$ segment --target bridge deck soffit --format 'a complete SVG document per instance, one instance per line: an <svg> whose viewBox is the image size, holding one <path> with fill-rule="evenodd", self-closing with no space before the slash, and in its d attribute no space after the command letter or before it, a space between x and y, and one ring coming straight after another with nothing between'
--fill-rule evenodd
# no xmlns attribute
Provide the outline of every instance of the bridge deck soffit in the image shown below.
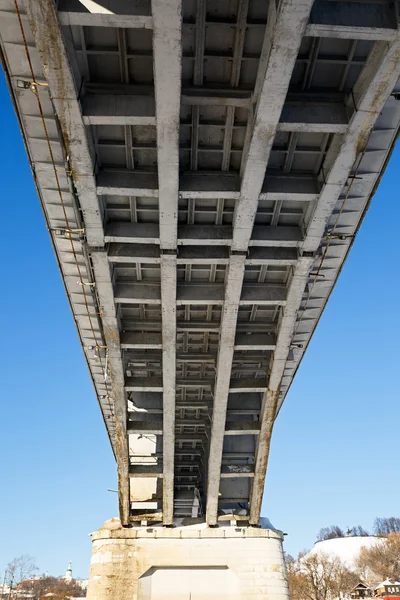
<svg viewBox="0 0 400 600"><path fill-rule="evenodd" d="M0 4L0 39L3 64L61 273L117 463L121 520L125 526L136 521L162 521L168 527L181 518L202 517L214 527L222 514L232 512L256 526L259 522L273 425L384 170L398 134L400 119L400 29L394 2L347 2L340 0L223 1L135 0L125 4L109 0L105 9L101 0L89 10L78 0L3 0Z"/></svg>

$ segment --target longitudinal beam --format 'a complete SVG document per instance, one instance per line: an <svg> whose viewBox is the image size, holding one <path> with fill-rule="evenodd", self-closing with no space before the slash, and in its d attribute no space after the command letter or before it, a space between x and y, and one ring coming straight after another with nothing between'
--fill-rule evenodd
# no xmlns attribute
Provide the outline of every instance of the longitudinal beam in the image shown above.
<svg viewBox="0 0 400 600"><path fill-rule="evenodd" d="M42 2L38 0L23 0L37 48L43 63L47 65L46 75L53 102L59 121L69 159L71 172L83 211L85 226L85 233L89 246L100 247L104 246L104 234L96 188L95 180L93 176L93 165L89 150L86 133L77 99L78 95L74 82L66 50L64 46L63 37L53 2ZM57 63L53 60L57 55Z"/></svg>
<svg viewBox="0 0 400 600"><path fill-rule="evenodd" d="M276 13L276 2L270 2L267 26L264 43L265 64L260 67L263 71L263 80L260 95L256 106L250 144L241 181L240 196L235 209L232 248L237 254L232 254L225 284L225 296L221 326L215 388L208 472L207 499L207 523L211 526L216 526L218 518L218 503L225 424L234 349L234 336L232 331L236 326L236 321L244 275L245 256L251 237L255 216L269 158L293 69L298 53L313 1L309 0L299 3L293 0L282 0Z"/></svg>
<svg viewBox="0 0 400 600"><path fill-rule="evenodd" d="M279 397L279 389L291 343L295 322L304 291L314 259L310 257L299 258L288 292L288 300L280 326L269 379L267 391L264 393L261 429L256 454L255 475L252 488L250 508L250 524L259 524L261 504L273 427L276 416Z"/></svg>
<svg viewBox="0 0 400 600"><path fill-rule="evenodd" d="M119 330L109 264L106 251L91 252L96 281L96 290L99 298L104 334L107 347L107 356L113 396L116 440L116 449L118 473L119 504L120 516L123 525L127 525L129 518L130 495L129 484L129 468L127 426L127 401L124 387L125 383L125 377L121 354ZM108 377L107 371L104 377Z"/></svg>
<svg viewBox="0 0 400 600"><path fill-rule="evenodd" d="M250 142L243 169L239 202L237 203L234 218L234 231L232 249L236 251L246 251L249 243L266 170L293 70L313 2L312 0L307 0L300 3L294 0L282 0L279 5L279 12L276 12L276 3L270 1L267 27L259 70L264 73L261 89L254 116Z"/></svg>
<svg viewBox="0 0 400 600"><path fill-rule="evenodd" d="M352 98L356 108L349 124L347 132L326 158L324 168L326 180L307 231L303 247L305 252L313 254L318 248L329 218L336 204L356 160L364 150L369 134L400 74L400 29L396 38L392 43L378 42L375 46L353 91ZM264 397L264 410L256 456L255 474L252 488L250 510L250 524L258 524L260 516L270 444L274 421L283 399L278 396L300 305L310 266L307 261L312 259L302 258L297 265L288 295L284 315L277 339L268 389Z"/></svg>
<svg viewBox="0 0 400 600"><path fill-rule="evenodd" d="M176 380L176 282L177 278L176 263L176 255L161 255L161 291L162 303L161 307L162 317L162 363L163 393L163 522L168 525L173 523L174 471L175 416Z"/></svg>
<svg viewBox="0 0 400 600"><path fill-rule="evenodd" d="M349 102L349 108L355 106L355 110L349 124L347 131L339 145L334 145L327 155L324 165L324 169L326 180L304 242L304 250L311 251L317 249L329 218L342 190L348 179L349 172L352 168L357 157L363 150L369 134L381 112L400 75L400 28L395 40L390 43L381 41L376 43L356 84Z"/></svg>
<svg viewBox="0 0 400 600"><path fill-rule="evenodd" d="M182 4L180 0L152 0L154 72L156 109L158 174L159 232L161 253L161 310L162 314L163 374L163 521L164 525L173 525L174 491L175 398L176 390L176 263L179 174L179 128L182 50L181 45L181 14Z"/></svg>
<svg viewBox="0 0 400 600"><path fill-rule="evenodd" d="M46 75L54 106L57 114L75 185L84 217L86 237L89 245L101 248L104 244L104 234L93 172L93 165L88 146L86 133L77 99L78 95L70 68L61 30L53 2L41 2L37 0L25 0L24 4L35 42L43 63L47 65ZM113 290L109 265L105 253L100 252L93 257L94 275L99 288L100 302L103 306L103 323L105 340L107 348L112 387L112 399L114 406L116 445L116 457L118 470L120 518L123 525L128 524L130 506L128 469L129 461L126 427L126 401L124 387L124 374L119 343L119 332L113 299Z"/></svg>
<svg viewBox="0 0 400 600"><path fill-rule="evenodd" d="M227 407L234 350L237 318L244 274L245 264L245 254L231 256L226 280L225 297L222 315L215 384L210 446L208 464L207 507L207 521L210 526L217 524L218 499L221 473L221 466Z"/></svg>

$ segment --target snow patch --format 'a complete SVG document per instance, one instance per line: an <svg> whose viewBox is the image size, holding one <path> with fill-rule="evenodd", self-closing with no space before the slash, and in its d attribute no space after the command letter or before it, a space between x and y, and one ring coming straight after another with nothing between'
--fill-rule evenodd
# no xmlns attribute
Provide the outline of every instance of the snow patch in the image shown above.
<svg viewBox="0 0 400 600"><path fill-rule="evenodd" d="M350 569L354 569L356 561L362 548L365 547L369 548L373 546L377 543L385 543L384 539L373 536L367 536L363 537L355 536L348 536L350 537L337 538L316 542L309 554L325 554L332 557L337 557Z"/></svg>

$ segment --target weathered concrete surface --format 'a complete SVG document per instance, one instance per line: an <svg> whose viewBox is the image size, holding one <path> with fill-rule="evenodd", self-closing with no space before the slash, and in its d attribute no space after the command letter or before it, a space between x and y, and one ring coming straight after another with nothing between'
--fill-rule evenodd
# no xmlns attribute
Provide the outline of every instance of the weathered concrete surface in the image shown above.
<svg viewBox="0 0 400 600"><path fill-rule="evenodd" d="M0 0L0 47L4 69L63 280L117 462L121 521L125 526L145 519L170 525L198 511L211 527L217 524L221 513L245 516L247 523L258 526L274 423L364 217L398 137L400 121L400 25L393 2L324 0L237 0L189 1L174 0L90 1L87 7L78 0Z"/></svg>
<svg viewBox="0 0 400 600"><path fill-rule="evenodd" d="M247 600L252 599L285 600L289 598L282 546L283 533L275 530L258 528L222 527L215 529L207 528L204 524L170 529L159 527L122 528L118 519L110 519L101 529L94 533L88 595L88 600L198 600L214 599Z"/></svg>

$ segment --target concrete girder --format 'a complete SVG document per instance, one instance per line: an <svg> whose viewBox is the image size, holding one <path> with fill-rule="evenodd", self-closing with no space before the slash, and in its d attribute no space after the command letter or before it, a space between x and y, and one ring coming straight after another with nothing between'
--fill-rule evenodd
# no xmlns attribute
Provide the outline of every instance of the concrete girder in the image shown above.
<svg viewBox="0 0 400 600"><path fill-rule="evenodd" d="M175 437L175 444L180 446L184 443L188 443L192 444L192 447L195 448L197 444L205 445L206 440L206 436L205 432L200 433L196 432L195 434L191 433L192 434L185 434L177 433Z"/></svg>
<svg viewBox="0 0 400 600"><path fill-rule="evenodd" d="M221 467L221 478L232 478L245 477L250 478L254 477L254 465L230 464L223 464Z"/></svg>
<svg viewBox="0 0 400 600"><path fill-rule="evenodd" d="M118 474L119 505L121 524L128 525L130 495L128 474L129 456L128 444L126 432L127 422L127 406L124 387L125 381L121 352L118 321L114 302L110 268L105 250L91 253L96 283L96 289L99 299L104 335L107 347L107 353L113 397L116 443L116 454ZM103 376L108 377L107 371Z"/></svg>
<svg viewBox="0 0 400 600"><path fill-rule="evenodd" d="M381 40L391 41L395 35L395 9L390 3L350 2L341 2L335 7L327 0L318 0L314 5L311 14L310 22L307 26L305 34L311 37L340 37L352 39ZM61 24L66 25L129 28L143 28L150 29L154 26L150 11L150 0L146 3L132 2L125 8L122 14L117 3L115 3L116 7L108 11L99 4L93 2L90 11L84 7L82 3L77 0L62 0L58 5L58 14Z"/></svg>
<svg viewBox="0 0 400 600"><path fill-rule="evenodd" d="M265 333L254 333L249 335L248 333L237 333L235 339L235 343L234 348L236 351L251 350L275 350L276 340L274 335Z"/></svg>
<svg viewBox="0 0 400 600"><path fill-rule="evenodd" d="M252 420L254 421L226 421L225 430L225 436L251 435L258 435L260 431L260 422Z"/></svg>
<svg viewBox="0 0 400 600"><path fill-rule="evenodd" d="M251 465L245 465L238 463L240 464L226 464L221 467L221 477L230 477L234 478L239 477L254 477L254 467ZM129 478L148 477L154 477L163 478L163 472L161 466L155 465L146 465L136 464L129 467ZM160 521L160 513L156 519Z"/></svg>
<svg viewBox="0 0 400 600"><path fill-rule="evenodd" d="M338 144L333 146L325 161L328 167L325 173L326 180L309 226L303 246L304 251L313 254L319 246L328 220L345 184L356 159L363 150L369 134L383 106L400 75L400 30L392 43L377 42L352 93L352 100L355 104L356 109L349 123L348 130ZM279 398L281 382L286 364L298 312L313 259L301 258L298 263L288 293L287 302L277 340L267 393L264 398L264 407L261 432L257 449L255 475L252 488L250 510L250 522L258 525L273 426L278 411L283 399Z"/></svg>
<svg viewBox="0 0 400 600"><path fill-rule="evenodd" d="M355 166L356 159L362 155L375 122L379 116L384 104L391 93L400 75L400 27L395 40L389 43L381 41L376 43L360 76L353 90L352 97L348 104L355 103L355 109L346 133L331 150L328 154L324 163L325 183L321 192L320 197L308 228L307 233L303 246L303 251L315 251L319 246L329 218L350 175Z"/></svg>
<svg viewBox="0 0 400 600"><path fill-rule="evenodd" d="M310 17L310 22L307 26L305 34L310 37L327 38L342 38L355 40L390 41L394 40L397 34L397 26L396 9L394 3L354 2L346 1L333 3L328 0L317 0L313 6Z"/></svg>
<svg viewBox="0 0 400 600"><path fill-rule="evenodd" d="M60 0L58 3L58 16L61 24L68 26L105 27L128 28L138 28L153 29L153 19L151 15L151 11L150 0L131 0L124 5L123 12L121 9L121 3L116 0L108 0L106 9L100 2L95 2L91 0Z"/></svg>
<svg viewBox="0 0 400 600"><path fill-rule="evenodd" d="M128 417L130 421L135 421L140 422L147 421L148 417L153 417L153 415L162 415L162 408L144 408L138 409L135 403L135 408L138 410L128 411ZM204 423L200 418L189 421L189 425L198 426L204 426ZM176 403L176 411L178 415L182 408L186 409L191 405L182 405L182 403ZM180 419L176 418L176 426L181 427L185 425L187 419ZM208 411L209 407L209 403L203 403L201 411ZM195 410L199 408L196 404L192 404ZM162 456L162 453L155 453L158 455Z"/></svg>
<svg viewBox="0 0 400 600"><path fill-rule="evenodd" d="M127 429L127 434L156 435L163 435L163 419L153 419L149 418L145 421L137 421L133 420L129 422Z"/></svg>
<svg viewBox="0 0 400 600"><path fill-rule="evenodd" d="M213 525L216 521L223 443L231 373L234 351L236 325L245 267L245 255L233 255L230 259L226 280L225 297L221 322L217 366L215 384L210 446L208 463L207 504L207 523Z"/></svg>
<svg viewBox="0 0 400 600"><path fill-rule="evenodd" d="M179 197L183 199L213 199L217 198L229 200L238 200L240 196L240 179L236 174L220 173L206 173L190 172L181 175L179 186ZM136 196L158 198L158 183L156 174L147 172L122 172L100 171L97 178L97 194L102 195L111 195ZM314 201L318 199L319 191L319 182L314 176L290 174L281 176L268 176L263 180L258 199L275 201L279 200L302 201Z"/></svg>
<svg viewBox="0 0 400 600"><path fill-rule="evenodd" d="M152 377L126 377L125 386L126 391L151 392L163 392L163 381L161 376L156 376ZM176 388L194 388L198 387L210 389L214 386L214 380L209 379L189 378L176 380Z"/></svg>
<svg viewBox="0 0 400 600"><path fill-rule="evenodd" d="M203 284L179 282L176 294L176 306L191 305L224 305L225 286L219 283ZM162 304L161 285L156 283L116 283L114 301L118 304L141 304L158 305ZM237 305L248 305L257 304L265 306L283 306L286 301L286 287L282 284L271 285L267 284L245 284L238 294L239 298ZM243 260L243 271L244 269L244 258Z"/></svg>
<svg viewBox="0 0 400 600"><path fill-rule="evenodd" d="M54 5L50 2L43 3L36 0L26 0L24 4L36 45L46 69L46 75L53 104L57 114L70 168L81 205L88 243L101 248L104 244L104 234L93 172L93 166L73 79ZM93 254L94 273L98 289L99 300L102 307L102 321L107 348L114 406L115 450L118 470L119 502L120 519L123 525L128 524L130 498L128 472L128 451L126 431L126 406L124 386L124 376L119 343L119 331L113 298L113 291L109 264L105 251ZM109 376L104 372L104 379ZM58 57L57 63L52 59Z"/></svg>
<svg viewBox="0 0 400 600"><path fill-rule="evenodd" d="M266 378L259 377L254 379L246 379L242 378L236 379L231 379L226 383L227 389L227 394L240 393L252 393L257 392L264 393L268 387L268 383ZM163 392L162 376L154 376L152 377L128 377L125 381L125 390L135 392ZM211 379L191 377L184 379L176 379L176 388L205 388L213 390L215 381ZM224 428L226 414L224 412ZM215 399L214 401L214 411L215 409ZM214 390L214 398L216 393Z"/></svg>
<svg viewBox="0 0 400 600"><path fill-rule="evenodd" d="M400 33L398 30L395 40L390 43L380 41L376 44L354 89L352 95L356 108L349 124L348 131L338 145L333 147L326 160L328 166L326 180L308 229L303 247L305 251L314 252L318 248L328 220L337 202L351 170L357 158L363 151L370 132L396 82L400 74ZM250 519L253 524L258 523L273 425L278 411L283 401L279 396L279 390L286 363L288 351L287 343L290 339L287 334L283 340L281 357L276 354L280 345L280 335L278 335L277 343L269 387L264 402L264 411L256 461L255 477L253 482ZM288 317L288 330L292 337L297 313L303 294L297 296L298 305L292 322L287 311L292 305L290 288L285 313ZM297 294L307 281L307 268L305 279L299 271L299 284L293 294ZM285 335L282 322L280 331Z"/></svg>
<svg viewBox="0 0 400 600"><path fill-rule="evenodd" d="M148 465L142 464L133 464L135 465L130 465L129 470L129 478L139 478L154 477L163 478L163 469L161 465L155 464ZM159 516L159 520L161 520Z"/></svg>
<svg viewBox="0 0 400 600"><path fill-rule="evenodd" d="M229 225L178 225L178 246L211 246L209 245L232 246L233 228ZM302 245L303 237L301 229L296 226L291 227L279 226L254 226L249 242L249 246L277 248L295 248ZM113 222L106 227L105 238L107 242L123 243L144 244L156 245L159 241L157 224L123 223ZM259 249L254 251L250 250L250 256L263 253Z"/></svg>
<svg viewBox="0 0 400 600"><path fill-rule="evenodd" d="M149 320L139 321L135 320L132 324L129 324L129 331L126 331L121 334L121 346L126 342L127 347L135 347L134 340L139 340L139 345L142 338L138 337L139 333L144 332L148 335L154 332L160 335L161 329L161 325L160 321L155 321ZM220 321L187 321L177 320L177 333L188 332L202 333L209 332L219 333L220 325ZM238 321L236 329L237 333L255 334L256 333L271 333L275 332L276 324L265 322L242 322ZM155 340L157 341L162 338L149 338L151 345Z"/></svg>
<svg viewBox="0 0 400 600"><path fill-rule="evenodd" d="M148 332L144 333L134 332L125 332L121 334L121 340L120 344L122 349L135 349L139 350L142 349L146 350L153 349L162 349L162 332L158 333Z"/></svg>
<svg viewBox="0 0 400 600"><path fill-rule="evenodd" d="M87 93L84 98L83 103L83 122L87 125L156 125L155 106L155 101L154 96L144 95L128 95L96 94Z"/></svg>
<svg viewBox="0 0 400 600"><path fill-rule="evenodd" d="M88 125L155 125L155 103L153 94L134 94L124 93L122 88L119 93L89 93L85 96L83 104L83 122ZM292 100L284 105L277 127L278 131L295 131L337 133L344 133L347 127L348 119L345 106L339 103L294 101ZM205 90L201 88L197 92L195 87L192 91L182 89L181 101L183 105L206 106L214 105L221 106L229 105L249 108L251 103L251 93L233 90L230 94L227 90Z"/></svg>
<svg viewBox="0 0 400 600"><path fill-rule="evenodd" d="M156 109L159 203L162 208L160 212L160 245L163 250L176 250L177 240L177 217L179 186L179 127L181 84L181 68L182 54L181 39L182 3L178 0L152 0L151 4L154 23L153 37L154 71Z"/></svg>
<svg viewBox="0 0 400 600"><path fill-rule="evenodd" d="M267 389L264 394L261 422L261 429L258 441L256 456L255 475L252 486L250 506L250 524L258 525L260 516L261 506L273 426L275 420L279 396L279 390L291 343L298 311L314 260L314 257L301 257L295 268L288 292L288 299L277 336L277 340Z"/></svg>
<svg viewBox="0 0 400 600"><path fill-rule="evenodd" d="M249 149L244 159L239 203L235 206L234 220L234 231L232 249L236 251L242 251L247 249L253 226L259 198L263 185L266 169L294 67L312 6L312 0L304 1L300 3L289 0L280 2L278 14L274 2L270 2L267 27L263 49L264 59L259 69L262 74L262 85L252 121Z"/></svg>
<svg viewBox="0 0 400 600"><path fill-rule="evenodd" d="M174 449L176 374L176 261L179 178L179 120L180 110L182 55L181 39L182 3L178 0L152 0L151 5L153 20L153 41L156 121L159 203L160 207L159 230L161 257L161 302L162 324L163 406L163 525L172 525L174 510Z"/></svg>
<svg viewBox="0 0 400 600"><path fill-rule="evenodd" d="M237 169L244 141L242 176L251 144L257 109L269 65L270 39L266 36L260 60L245 47L245 33L255 25L248 21L248 0L237 1L235 22L212 24L214 29L232 26L232 52L210 50L209 26L205 0L185 9L184 38L192 26L193 52L185 45L184 73L192 73L196 87L184 86L181 96L181 171L179 179L179 228L172 248L160 248L160 221L164 202L158 200L166 190L158 178L155 160L158 145L154 139L155 103L150 84L129 84L132 73L149 82L152 74L142 68L152 58L151 31L134 31L135 27L154 27L150 0L134 0L126 7L112 0L84 8L80 0L59 0L58 21L69 25L56 28L46 6L36 9L39 24L46 13L45 34L64 35L65 54L57 68L55 103L52 87L38 87L63 198L60 204L43 125L32 89L22 89L20 79L46 84L53 54L38 46L28 27L29 14L21 14L34 73L31 77L16 13L9 9L13 0L6 0L1 12L0 37L5 69L66 287L114 450L116 446L114 412L104 371L94 354L105 360L106 346L118 343L114 335L106 342L100 317L99 294L90 281L100 281L101 294L110 300L117 285L137 280L134 297L107 309L102 316L107 329L118 334L122 367L113 365L119 354L107 358L108 368L121 377L122 393L117 393L118 404L123 405L124 374L135 395L127 394L132 431L128 442L146 432L162 436L163 394L162 349L167 327L161 316L163 305L172 308L165 298L174 285L166 280L167 259L184 282L180 292L176 330L178 348L174 436L175 464L172 470L178 492L196 487L193 475L184 473L189 458L206 484L209 432L215 386L213 374L226 291L221 284L221 272L228 272L231 256L245 256L246 282L238 301L240 309L234 343L221 465L252 466L251 472L238 477L222 469L219 501L250 503L250 489L253 496L252 516L255 525L273 424L344 261L394 143L400 115L395 97L385 102L398 75L398 16L393 2L315 0L305 35L337 39L324 41L302 39L310 55L298 55L293 73L294 86L287 96L276 127L277 134L268 170L257 199L257 221L245 250L235 250L230 215L241 200L241 179L230 167ZM88 168L96 153L97 178L94 188L110 237L94 243L93 215L89 214L90 247L82 234L93 189ZM76 135L71 148L84 167L83 174L71 168L70 148L61 137L76 122L79 136L83 125L97 122L101 126L86 130L89 161ZM288 288L283 304L260 303L265 289L254 287L255 283L285 281ZM304 276L305 287L301 293L301 261L315 257L317 265L324 250L328 251L317 279ZM215 87L204 85L204 75L215 69L214 63L232 65L232 72ZM69 78L64 91L64 69L69 60L75 82L83 81L76 108ZM320 61L336 65L327 89L306 91L324 81ZM78 254L76 266L62 211L63 203L71 225L82 233L70 234ZM104 82L119 60L121 85ZM162 439L149 459L162 471ZM296 79L306 62L302 92L295 93ZM221 172L185 171L211 165L215 170L221 157ZM60 130L54 109L69 112ZM237 420L243 428L232 437L228 429ZM365 155L363 151L378 113L378 120ZM115 41L107 46L106 38L116 24ZM239 465L230 452L235 447L242 453ZM357 40L378 41L367 59L366 54L371 45ZM268 22L272 35L277 22L274 13ZM158 417L157 429L148 423L148 416ZM131 126L148 128L137 137ZM279 2L270 2L270 12L279 11ZM91 290L86 307L81 290ZM195 289L204 285L208 302ZM297 224L289 233L280 223ZM260 66L254 90L254 71L258 60ZM88 311L95 315L93 336ZM145 513L145 503L130 506ZM241 80L248 90L234 90ZM89 254L99 254L100 268ZM345 240L330 236L331 227ZM315 176L293 175L297 172L313 172ZM98 54L102 54L104 70L99 67ZM50 42L55 50L60 46L58 39ZM84 193L76 194L76 179ZM104 242L112 244L106 257ZM367 65L353 84L365 60ZM295 294L301 300L296 312ZM327 55L328 46L338 53ZM297 291L291 287L297 275ZM363 158L360 168L352 166ZM242 138L248 122L246 141Z"/></svg>
<svg viewBox="0 0 400 600"><path fill-rule="evenodd" d="M176 279L176 255L161 254L161 301L162 323L163 407L163 474L163 522L168 525L173 523L174 465L174 442L175 414L176 379L176 296L177 292Z"/></svg>
<svg viewBox="0 0 400 600"><path fill-rule="evenodd" d="M80 201L85 223L85 231L88 242L91 246L102 247L104 243L104 234L101 215L94 176L92 159L78 101L78 93L75 86L66 50L60 25L58 21L55 5L51 2L41 2L37 0L24 0L24 4L28 18L34 37L36 46L43 62L46 66L46 76L51 94L54 107L58 117L66 151L69 158L69 166ZM57 56L57 61L52 60Z"/></svg>
<svg viewBox="0 0 400 600"><path fill-rule="evenodd" d="M133 416L128 425L127 430L128 435L133 434L163 435L163 418L155 418L151 415L144 413L139 413L139 415L145 414L145 418L140 420L135 419L137 413L128 413ZM258 435L260 432L260 423L257 421L227 421L224 435L228 436L251 435ZM180 426L205 427L206 423L199 419L191 422L186 419L182 421ZM177 419L177 427L179 425Z"/></svg>
<svg viewBox="0 0 400 600"><path fill-rule="evenodd" d="M176 355L176 362L181 363L215 363L216 359L216 354L209 353L179 352ZM126 356L130 362L138 362L157 361L161 362L162 357L162 353L147 351L145 352L130 352L126 354ZM131 338L133 342L136 334L128 334ZM125 343L123 347L128 348L131 347ZM127 339L125 334L122 339Z"/></svg>
<svg viewBox="0 0 400 600"><path fill-rule="evenodd" d="M160 264L161 260L161 254L158 245L131 243L111 242L109 248L108 257L109 263L126 264L130 264L137 262L144 264ZM223 265L229 263L229 251L227 247L218 245L208 246L180 245L178 253L177 264L214 264ZM261 265L288 266L296 264L298 256L296 248L274 247L259 247L255 246L250 248L246 260L246 265Z"/></svg>
<svg viewBox="0 0 400 600"><path fill-rule="evenodd" d="M225 296L221 324L216 377L210 447L207 476L207 501L206 516L208 525L215 526L218 520L218 500L221 472L221 466L226 414L235 341L235 334L238 311L242 294L245 265L245 257L252 234L256 212L269 158L294 66L312 5L312 1L297 3L290 0L282 0L277 14L275 2L270 3L263 50L265 61L261 66L263 81L255 112L248 151L244 165L239 198L235 208L233 220L232 250L239 254L231 254L226 280ZM240 384L236 383L240 391L246 391L241 386L242 380ZM278 72L277 64L282 65Z"/></svg>

